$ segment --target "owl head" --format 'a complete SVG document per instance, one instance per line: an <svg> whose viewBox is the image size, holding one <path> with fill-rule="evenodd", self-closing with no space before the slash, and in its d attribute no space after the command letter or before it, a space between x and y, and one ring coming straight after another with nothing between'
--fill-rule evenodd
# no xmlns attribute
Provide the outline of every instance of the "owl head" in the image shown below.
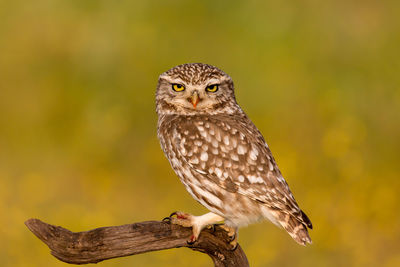
<svg viewBox="0 0 400 267"><path fill-rule="evenodd" d="M161 74L158 81L156 96L156 110L158 114L173 114L192 115L202 113L212 114L221 113L233 113L239 109L235 99L233 81L228 75L219 69L210 65L199 63L186 64L179 65Z"/></svg>

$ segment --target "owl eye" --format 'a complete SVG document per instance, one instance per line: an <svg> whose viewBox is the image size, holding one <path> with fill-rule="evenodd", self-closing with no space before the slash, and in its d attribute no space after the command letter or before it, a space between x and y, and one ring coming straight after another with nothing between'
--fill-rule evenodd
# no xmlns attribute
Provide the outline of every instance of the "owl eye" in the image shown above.
<svg viewBox="0 0 400 267"><path fill-rule="evenodd" d="M177 92L180 92L185 90L185 87L183 85L179 84L172 84L172 89Z"/></svg>
<svg viewBox="0 0 400 267"><path fill-rule="evenodd" d="M209 92L215 92L217 91L219 86L217 85L219 84L212 84L214 85L210 85L206 87L206 91Z"/></svg>

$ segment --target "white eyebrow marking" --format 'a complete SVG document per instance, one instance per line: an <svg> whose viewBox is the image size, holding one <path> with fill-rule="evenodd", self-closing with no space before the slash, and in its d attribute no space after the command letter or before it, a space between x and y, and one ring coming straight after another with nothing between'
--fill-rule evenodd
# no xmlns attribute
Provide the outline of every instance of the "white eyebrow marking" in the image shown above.
<svg viewBox="0 0 400 267"><path fill-rule="evenodd" d="M205 85L207 86L215 84L220 84L221 82L221 80L213 78L213 79L208 80L207 84Z"/></svg>
<svg viewBox="0 0 400 267"><path fill-rule="evenodd" d="M176 83L177 84L181 84L185 86L185 89L187 85L186 84L183 80L179 78L171 79L171 77L165 74L164 75L160 75L159 79L160 78L163 79L172 84Z"/></svg>
<svg viewBox="0 0 400 267"><path fill-rule="evenodd" d="M186 85L184 81L180 79L171 79L170 82L172 83L176 83Z"/></svg>

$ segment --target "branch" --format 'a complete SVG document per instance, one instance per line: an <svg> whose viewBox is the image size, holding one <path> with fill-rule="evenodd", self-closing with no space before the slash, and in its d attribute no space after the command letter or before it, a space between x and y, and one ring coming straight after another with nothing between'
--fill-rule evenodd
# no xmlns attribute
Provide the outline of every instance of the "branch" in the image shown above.
<svg viewBox="0 0 400 267"><path fill-rule="evenodd" d="M74 264L81 264L96 263L104 260L160 250L183 247L187 247L193 250L205 253L210 256L217 267L228 266L236 266L240 267L249 266L247 259L245 254L239 245L234 251L229 250L228 240L229 240L228 234L217 225L214 232L207 229L203 230L198 241L191 245L186 242L191 234L191 228L186 228L166 222L154 221L149 221L117 226L104 227L82 232L73 232L61 227L48 224L43 222L38 219L29 219L25 223L28 228L41 240L49 247L53 256L64 262Z"/></svg>

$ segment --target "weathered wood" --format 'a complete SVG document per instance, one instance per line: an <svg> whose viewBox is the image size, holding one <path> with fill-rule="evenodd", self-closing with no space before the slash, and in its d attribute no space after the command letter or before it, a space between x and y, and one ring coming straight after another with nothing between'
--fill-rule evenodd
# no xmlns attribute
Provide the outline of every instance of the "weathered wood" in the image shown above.
<svg viewBox="0 0 400 267"><path fill-rule="evenodd" d="M53 256L64 262L74 264L81 264L96 263L104 260L160 250L183 247L187 247L193 250L205 253L210 256L217 267L228 266L236 266L240 267L249 265L245 254L239 245L234 251L230 250L228 242L229 238L225 231L218 226L216 226L214 231L207 229L203 230L198 241L191 245L186 242L191 234L191 228L186 228L163 221L149 221L117 226L104 227L82 232L73 232L61 227L48 224L43 222L38 219L29 219L25 223L28 228L41 240L49 247Z"/></svg>

